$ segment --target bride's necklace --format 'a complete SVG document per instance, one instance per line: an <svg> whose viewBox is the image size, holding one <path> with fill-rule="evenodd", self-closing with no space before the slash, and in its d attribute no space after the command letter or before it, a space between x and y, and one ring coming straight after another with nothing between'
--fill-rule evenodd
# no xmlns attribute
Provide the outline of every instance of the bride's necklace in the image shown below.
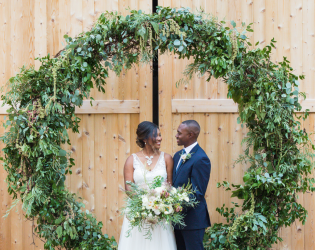
<svg viewBox="0 0 315 250"><path fill-rule="evenodd" d="M145 155L143 152L143 150L141 151L143 155L144 155L147 160L148 161L146 161L148 166L150 166L152 164L152 160L154 157L154 155L150 156L150 157Z"/></svg>

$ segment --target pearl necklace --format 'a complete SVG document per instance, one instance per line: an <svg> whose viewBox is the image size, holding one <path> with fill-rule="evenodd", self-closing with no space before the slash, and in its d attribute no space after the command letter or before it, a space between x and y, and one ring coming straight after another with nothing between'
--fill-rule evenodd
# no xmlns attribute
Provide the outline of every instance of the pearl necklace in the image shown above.
<svg viewBox="0 0 315 250"><path fill-rule="evenodd" d="M150 157L145 155L143 152L143 150L141 151L143 155L144 155L147 160L148 161L146 161L148 165L149 167L152 163L152 160L154 156L150 156Z"/></svg>

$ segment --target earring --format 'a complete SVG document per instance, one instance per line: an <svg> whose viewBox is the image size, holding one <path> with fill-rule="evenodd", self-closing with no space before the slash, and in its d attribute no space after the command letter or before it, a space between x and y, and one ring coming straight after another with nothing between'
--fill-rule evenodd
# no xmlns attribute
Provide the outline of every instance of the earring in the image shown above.
<svg viewBox="0 0 315 250"><path fill-rule="evenodd" d="M146 146L146 141L145 144Z"/></svg>

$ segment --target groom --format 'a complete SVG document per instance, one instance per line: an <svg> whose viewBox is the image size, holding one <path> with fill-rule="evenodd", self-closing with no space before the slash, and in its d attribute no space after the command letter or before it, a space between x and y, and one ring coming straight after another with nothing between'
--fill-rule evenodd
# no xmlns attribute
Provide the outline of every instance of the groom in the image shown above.
<svg viewBox="0 0 315 250"><path fill-rule="evenodd" d="M211 225L205 198L205 194L210 176L211 164L208 157L202 148L198 145L197 140L200 130L199 124L194 120L188 120L181 123L178 128L176 136L178 146L184 146L184 149L177 152L174 156L173 181L173 186L177 188L188 184L189 180L194 190L196 189L195 197L199 204L195 207L184 210L186 215L184 221L187 227L181 228L175 225L175 235L177 247L178 250L203 250L203 238L205 231L205 229Z"/></svg>

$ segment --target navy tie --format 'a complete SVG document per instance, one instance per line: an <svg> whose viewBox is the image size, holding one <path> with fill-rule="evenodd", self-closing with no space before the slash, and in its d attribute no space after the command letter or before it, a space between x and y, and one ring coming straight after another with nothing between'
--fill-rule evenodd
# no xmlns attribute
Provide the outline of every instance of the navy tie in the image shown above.
<svg viewBox="0 0 315 250"><path fill-rule="evenodd" d="M183 159L181 158L180 158L180 162L177 167L176 169L176 173L177 172L179 168L180 168L183 163ZM183 149L180 156L181 157L181 155L186 154L186 153L185 149Z"/></svg>

